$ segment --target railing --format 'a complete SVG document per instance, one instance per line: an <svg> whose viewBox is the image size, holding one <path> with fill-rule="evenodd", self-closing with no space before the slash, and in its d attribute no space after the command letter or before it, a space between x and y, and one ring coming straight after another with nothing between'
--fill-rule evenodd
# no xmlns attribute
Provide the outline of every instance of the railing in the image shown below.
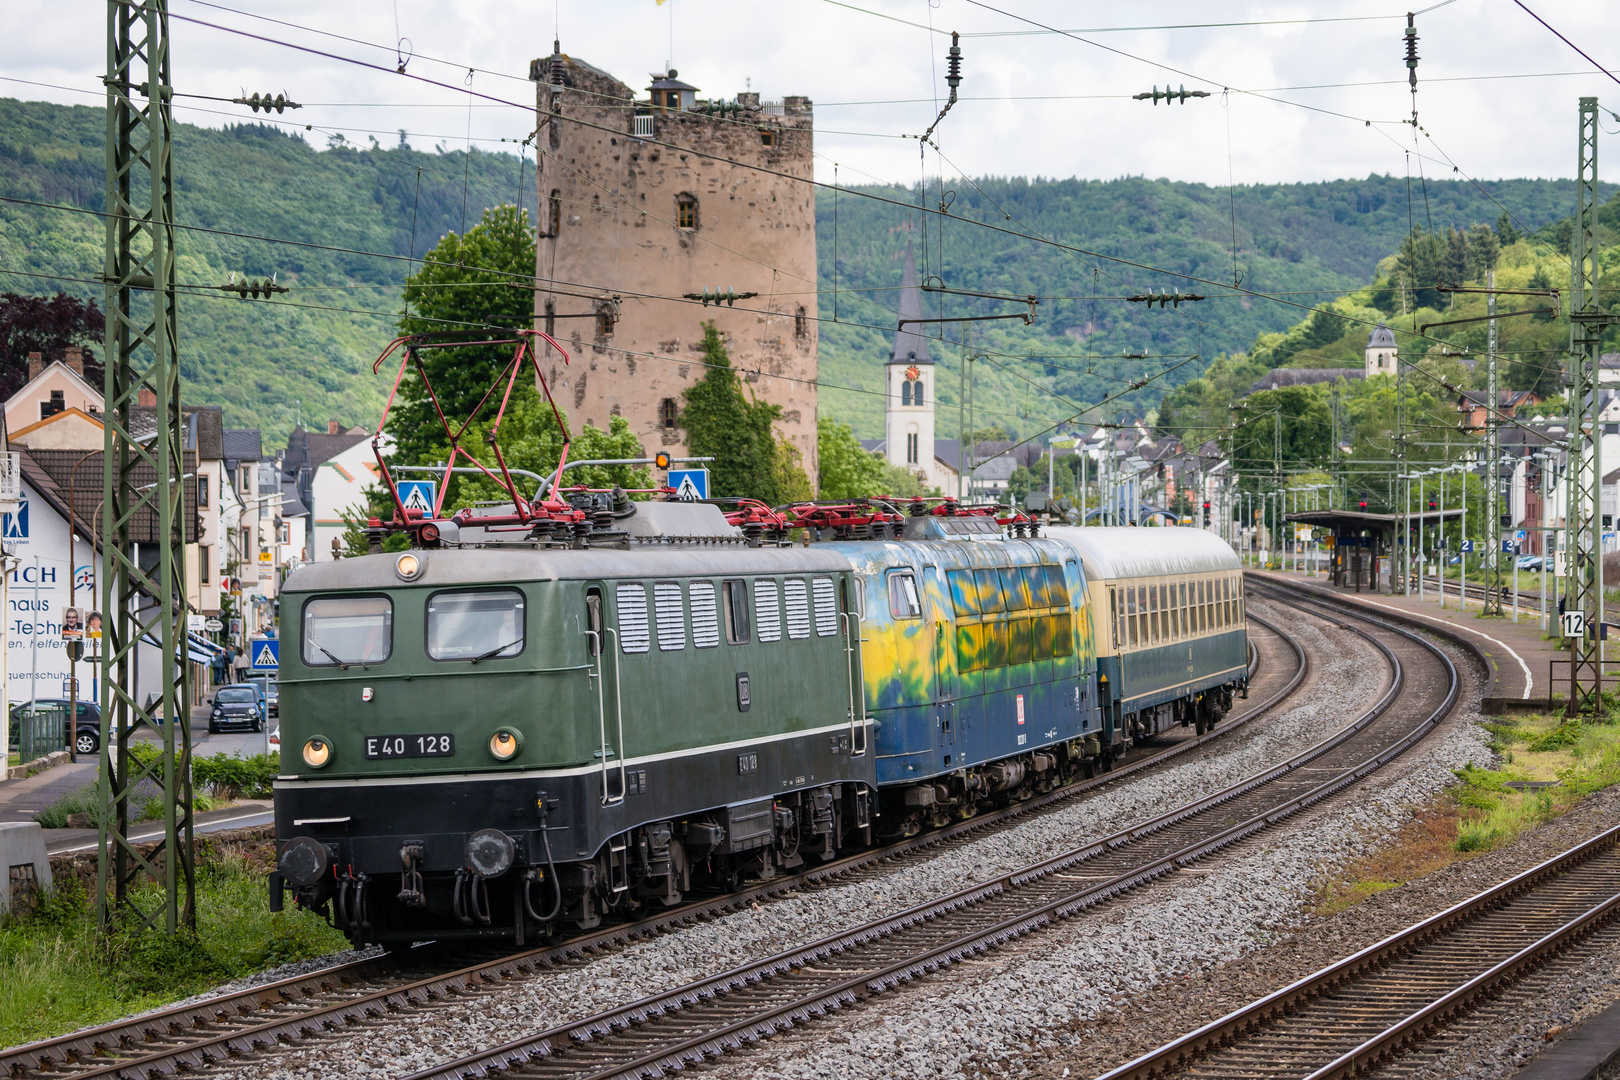
<svg viewBox="0 0 1620 1080"><path fill-rule="evenodd" d="M654 138L654 117L650 114L638 114L633 117L633 128L632 135L636 138Z"/></svg>
<svg viewBox="0 0 1620 1080"><path fill-rule="evenodd" d="M20 709L16 715L15 723L18 730L20 762L26 763L67 748L67 709L59 707L37 707L32 711L26 708Z"/></svg>
<svg viewBox="0 0 1620 1080"><path fill-rule="evenodd" d="M785 115L785 107L783 101L762 101L760 104L760 111L766 115Z"/></svg>

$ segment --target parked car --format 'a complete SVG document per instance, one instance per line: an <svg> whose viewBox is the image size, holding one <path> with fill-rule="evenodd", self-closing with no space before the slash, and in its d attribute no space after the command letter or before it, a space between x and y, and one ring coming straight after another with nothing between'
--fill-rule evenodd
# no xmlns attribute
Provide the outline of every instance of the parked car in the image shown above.
<svg viewBox="0 0 1620 1080"><path fill-rule="evenodd" d="M278 699L279 694L277 681L267 677L253 677L248 680L248 684L255 686L259 691L267 710L266 715L271 719L279 718Z"/></svg>
<svg viewBox="0 0 1620 1080"><path fill-rule="evenodd" d="M265 706L259 690L254 686L242 684L222 686L216 692L216 696L208 703L212 705L208 729L210 734L219 734L227 725L244 727L253 732L264 731Z"/></svg>
<svg viewBox="0 0 1620 1080"><path fill-rule="evenodd" d="M1537 571L1541 570L1544 562L1544 557L1537 555L1523 555L1518 558L1516 565L1518 570L1525 571Z"/></svg>
<svg viewBox="0 0 1620 1080"><path fill-rule="evenodd" d="M279 753L280 749L280 744L279 725L271 729L268 736L268 752L273 753Z"/></svg>
<svg viewBox="0 0 1620 1080"><path fill-rule="evenodd" d="M101 726L101 716L98 703L81 701L77 703L74 750L80 755L94 755L99 749ZM68 710L71 701L65 699L38 699L34 702L25 701L13 706L10 712L11 720L11 747L20 745L20 733L19 722L29 714L31 704L42 712L48 710L59 710L64 713Z"/></svg>

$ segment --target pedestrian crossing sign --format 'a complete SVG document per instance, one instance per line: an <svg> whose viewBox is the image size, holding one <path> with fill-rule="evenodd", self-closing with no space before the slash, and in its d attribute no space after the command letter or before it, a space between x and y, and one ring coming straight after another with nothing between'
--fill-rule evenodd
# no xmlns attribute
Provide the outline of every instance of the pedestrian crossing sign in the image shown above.
<svg viewBox="0 0 1620 1080"><path fill-rule="evenodd" d="M258 639L250 643L249 653L251 660L251 665L254 670L269 670L274 671L279 669L279 639Z"/></svg>
<svg viewBox="0 0 1620 1080"><path fill-rule="evenodd" d="M709 473L707 469L692 469L688 470L670 470L668 474L668 486L675 489L675 497L680 501L697 501L706 500L709 496Z"/></svg>
<svg viewBox="0 0 1620 1080"><path fill-rule="evenodd" d="M436 498L436 482L427 480L405 480L398 484L399 498L404 509L420 511L423 515L429 517L433 515Z"/></svg>

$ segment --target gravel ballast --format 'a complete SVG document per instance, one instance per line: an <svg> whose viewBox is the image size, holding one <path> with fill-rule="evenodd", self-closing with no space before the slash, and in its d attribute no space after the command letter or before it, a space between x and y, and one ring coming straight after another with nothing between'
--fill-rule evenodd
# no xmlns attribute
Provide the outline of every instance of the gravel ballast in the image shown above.
<svg viewBox="0 0 1620 1080"><path fill-rule="evenodd" d="M305 1077L339 1071L346 1076L396 1076L664 990L904 909L1049 856L1091 838L1107 834L1229 784L1313 744L1345 724L1380 693L1388 678L1383 659L1357 635L1322 625L1319 620L1279 608L1274 618L1302 638L1317 664L1314 677L1293 708L1264 719L1163 772L1133 780L1057 811L950 849L933 858L901 861L890 874L813 892L796 894L625 948L603 958L413 1016L409 1022L345 1033L287 1050L273 1062L244 1063L233 1074L245 1077Z"/></svg>

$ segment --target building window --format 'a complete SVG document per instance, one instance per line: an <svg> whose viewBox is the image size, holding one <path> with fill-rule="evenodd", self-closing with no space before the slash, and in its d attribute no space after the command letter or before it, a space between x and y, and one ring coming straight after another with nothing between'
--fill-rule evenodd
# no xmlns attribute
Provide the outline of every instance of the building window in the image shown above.
<svg viewBox="0 0 1620 1080"><path fill-rule="evenodd" d="M560 189L552 189L548 201L548 210L546 235L552 237L559 235L562 216L562 203Z"/></svg>
<svg viewBox="0 0 1620 1080"><path fill-rule="evenodd" d="M199 508L209 508L209 476L200 474L197 478L197 504Z"/></svg>
<svg viewBox="0 0 1620 1080"><path fill-rule="evenodd" d="M908 464L917 465L919 460L919 434L915 432L907 433L907 444L906 459Z"/></svg>
<svg viewBox="0 0 1620 1080"><path fill-rule="evenodd" d="M609 337L613 334L616 321L617 307L610 301L597 301L596 306L596 333L598 338L604 338Z"/></svg>
<svg viewBox="0 0 1620 1080"><path fill-rule="evenodd" d="M556 318L555 305L554 301L547 300L544 306L545 326L545 333L550 336L555 336L556 330Z"/></svg>
<svg viewBox="0 0 1620 1080"><path fill-rule="evenodd" d="M776 146L776 139L775 132L771 129L762 127L760 132L762 145L768 148Z"/></svg>
<svg viewBox="0 0 1620 1080"><path fill-rule="evenodd" d="M198 546L199 585L208 586L211 581L210 565L211 561L211 548L207 546Z"/></svg>
<svg viewBox="0 0 1620 1080"><path fill-rule="evenodd" d="M795 318L795 337L801 341L806 338L808 329L808 321L806 308L802 305L797 307Z"/></svg>
<svg viewBox="0 0 1620 1080"><path fill-rule="evenodd" d="M672 430L677 427L678 415L678 407L675 399L665 397L661 402L659 408L660 424L666 430Z"/></svg>
<svg viewBox="0 0 1620 1080"><path fill-rule="evenodd" d="M696 197L689 194L677 195L677 227L684 230L695 230L699 227L698 204Z"/></svg>
<svg viewBox="0 0 1620 1080"><path fill-rule="evenodd" d="M65 411L64 391L58 390L51 390L49 402L41 402L40 412L41 420Z"/></svg>

